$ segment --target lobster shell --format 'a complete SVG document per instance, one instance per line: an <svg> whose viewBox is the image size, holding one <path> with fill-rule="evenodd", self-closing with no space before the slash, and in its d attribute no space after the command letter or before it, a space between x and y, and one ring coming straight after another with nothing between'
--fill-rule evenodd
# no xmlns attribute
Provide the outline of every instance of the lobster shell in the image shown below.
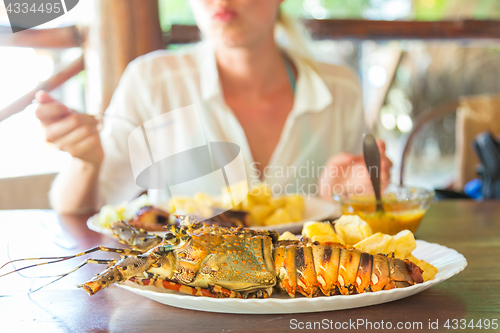
<svg viewBox="0 0 500 333"><path fill-rule="evenodd" d="M348 249L337 243L316 244L307 240L279 242L274 250L274 257L275 271L278 278L278 287L293 298L297 292L307 297L317 296L321 294L328 296L340 294L345 295L407 287L423 281L422 270L410 261L393 258L381 254L373 255L353 249Z"/></svg>

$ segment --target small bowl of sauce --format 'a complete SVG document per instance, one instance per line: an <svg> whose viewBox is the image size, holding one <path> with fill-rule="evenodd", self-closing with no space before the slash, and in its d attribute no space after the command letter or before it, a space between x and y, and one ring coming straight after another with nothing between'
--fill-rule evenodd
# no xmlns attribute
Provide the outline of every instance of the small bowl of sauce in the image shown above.
<svg viewBox="0 0 500 333"><path fill-rule="evenodd" d="M391 235L396 235L399 231L407 229L415 233L421 221L435 196L434 192L425 189L395 185L390 185L383 191L382 200L383 211L377 211L376 206L377 202L374 194L351 194L335 195L333 199L341 205L341 210L343 215L357 215L369 224L373 233L380 232Z"/></svg>

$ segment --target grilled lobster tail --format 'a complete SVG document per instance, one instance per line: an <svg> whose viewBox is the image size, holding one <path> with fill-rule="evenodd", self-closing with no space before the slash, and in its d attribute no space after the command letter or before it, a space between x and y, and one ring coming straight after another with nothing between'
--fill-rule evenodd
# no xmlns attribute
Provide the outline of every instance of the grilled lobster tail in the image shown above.
<svg viewBox="0 0 500 333"><path fill-rule="evenodd" d="M322 293L327 296L340 294L344 295L392 289L406 287L423 282L422 270L410 261L391 258L384 255L372 255L353 249L347 249L339 244L330 244L318 245L307 241L291 241L279 242L274 251L275 272L278 278L278 287L289 294L293 298L297 292L309 297L317 296Z"/></svg>

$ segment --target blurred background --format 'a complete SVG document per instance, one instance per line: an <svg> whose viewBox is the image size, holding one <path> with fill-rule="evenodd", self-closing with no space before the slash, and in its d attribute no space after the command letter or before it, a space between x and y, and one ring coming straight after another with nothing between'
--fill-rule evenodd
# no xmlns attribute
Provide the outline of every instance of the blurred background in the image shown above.
<svg viewBox="0 0 500 333"><path fill-rule="evenodd" d="M463 180L456 181L461 171L458 160L468 159L457 148L457 131L461 130L456 110L460 108L462 99L467 96L499 94L500 90L500 21L500 0L285 0L284 9L295 16L304 19L313 36L312 49L318 60L346 65L357 71L363 88L367 126L387 143L387 155L394 161L393 182L398 183L403 176L405 184L429 188L463 187ZM0 116L26 109L0 122L0 186L5 188L0 195L0 208L17 208L19 203L11 198L12 192L5 193L8 185L15 189L33 191L38 185L47 189L54 175L68 164L70 157L44 142L42 129L34 114L34 106L26 106L31 93L42 86L60 85L51 91L52 95L75 110L96 114L103 112L125 65L140 54L160 48L179 49L196 41L198 37L188 2L184 0L82 0L74 9L64 16L29 31L12 34L4 5L0 3ZM32 200L33 208L45 208L48 204L45 197ZM143 32L135 28L147 21L149 25ZM157 33L150 33L156 23L162 29ZM43 30L58 32L53 34L35 35ZM413 24L399 29L399 23L407 21ZM401 176L400 169L405 147L404 170ZM146 15L157 12L159 22ZM29 179L25 186L19 186L21 179ZM108 59L116 59L118 54L121 58L112 65ZM141 33L148 37L148 43L142 42ZM64 75L53 77L62 69ZM411 134L411 145L406 145ZM125 49L127 57L122 56Z"/></svg>

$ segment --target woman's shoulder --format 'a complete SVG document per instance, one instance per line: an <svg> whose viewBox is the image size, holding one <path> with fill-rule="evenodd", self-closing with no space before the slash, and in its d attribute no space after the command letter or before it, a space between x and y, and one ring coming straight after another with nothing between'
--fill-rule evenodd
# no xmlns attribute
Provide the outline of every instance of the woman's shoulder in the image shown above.
<svg viewBox="0 0 500 333"><path fill-rule="evenodd" d="M317 65L318 69L317 71L320 76L325 82L329 87L334 86L336 87L341 86L347 89L351 89L357 92L361 93L361 88L358 75L352 68L346 66L329 63L322 62L318 62Z"/></svg>

